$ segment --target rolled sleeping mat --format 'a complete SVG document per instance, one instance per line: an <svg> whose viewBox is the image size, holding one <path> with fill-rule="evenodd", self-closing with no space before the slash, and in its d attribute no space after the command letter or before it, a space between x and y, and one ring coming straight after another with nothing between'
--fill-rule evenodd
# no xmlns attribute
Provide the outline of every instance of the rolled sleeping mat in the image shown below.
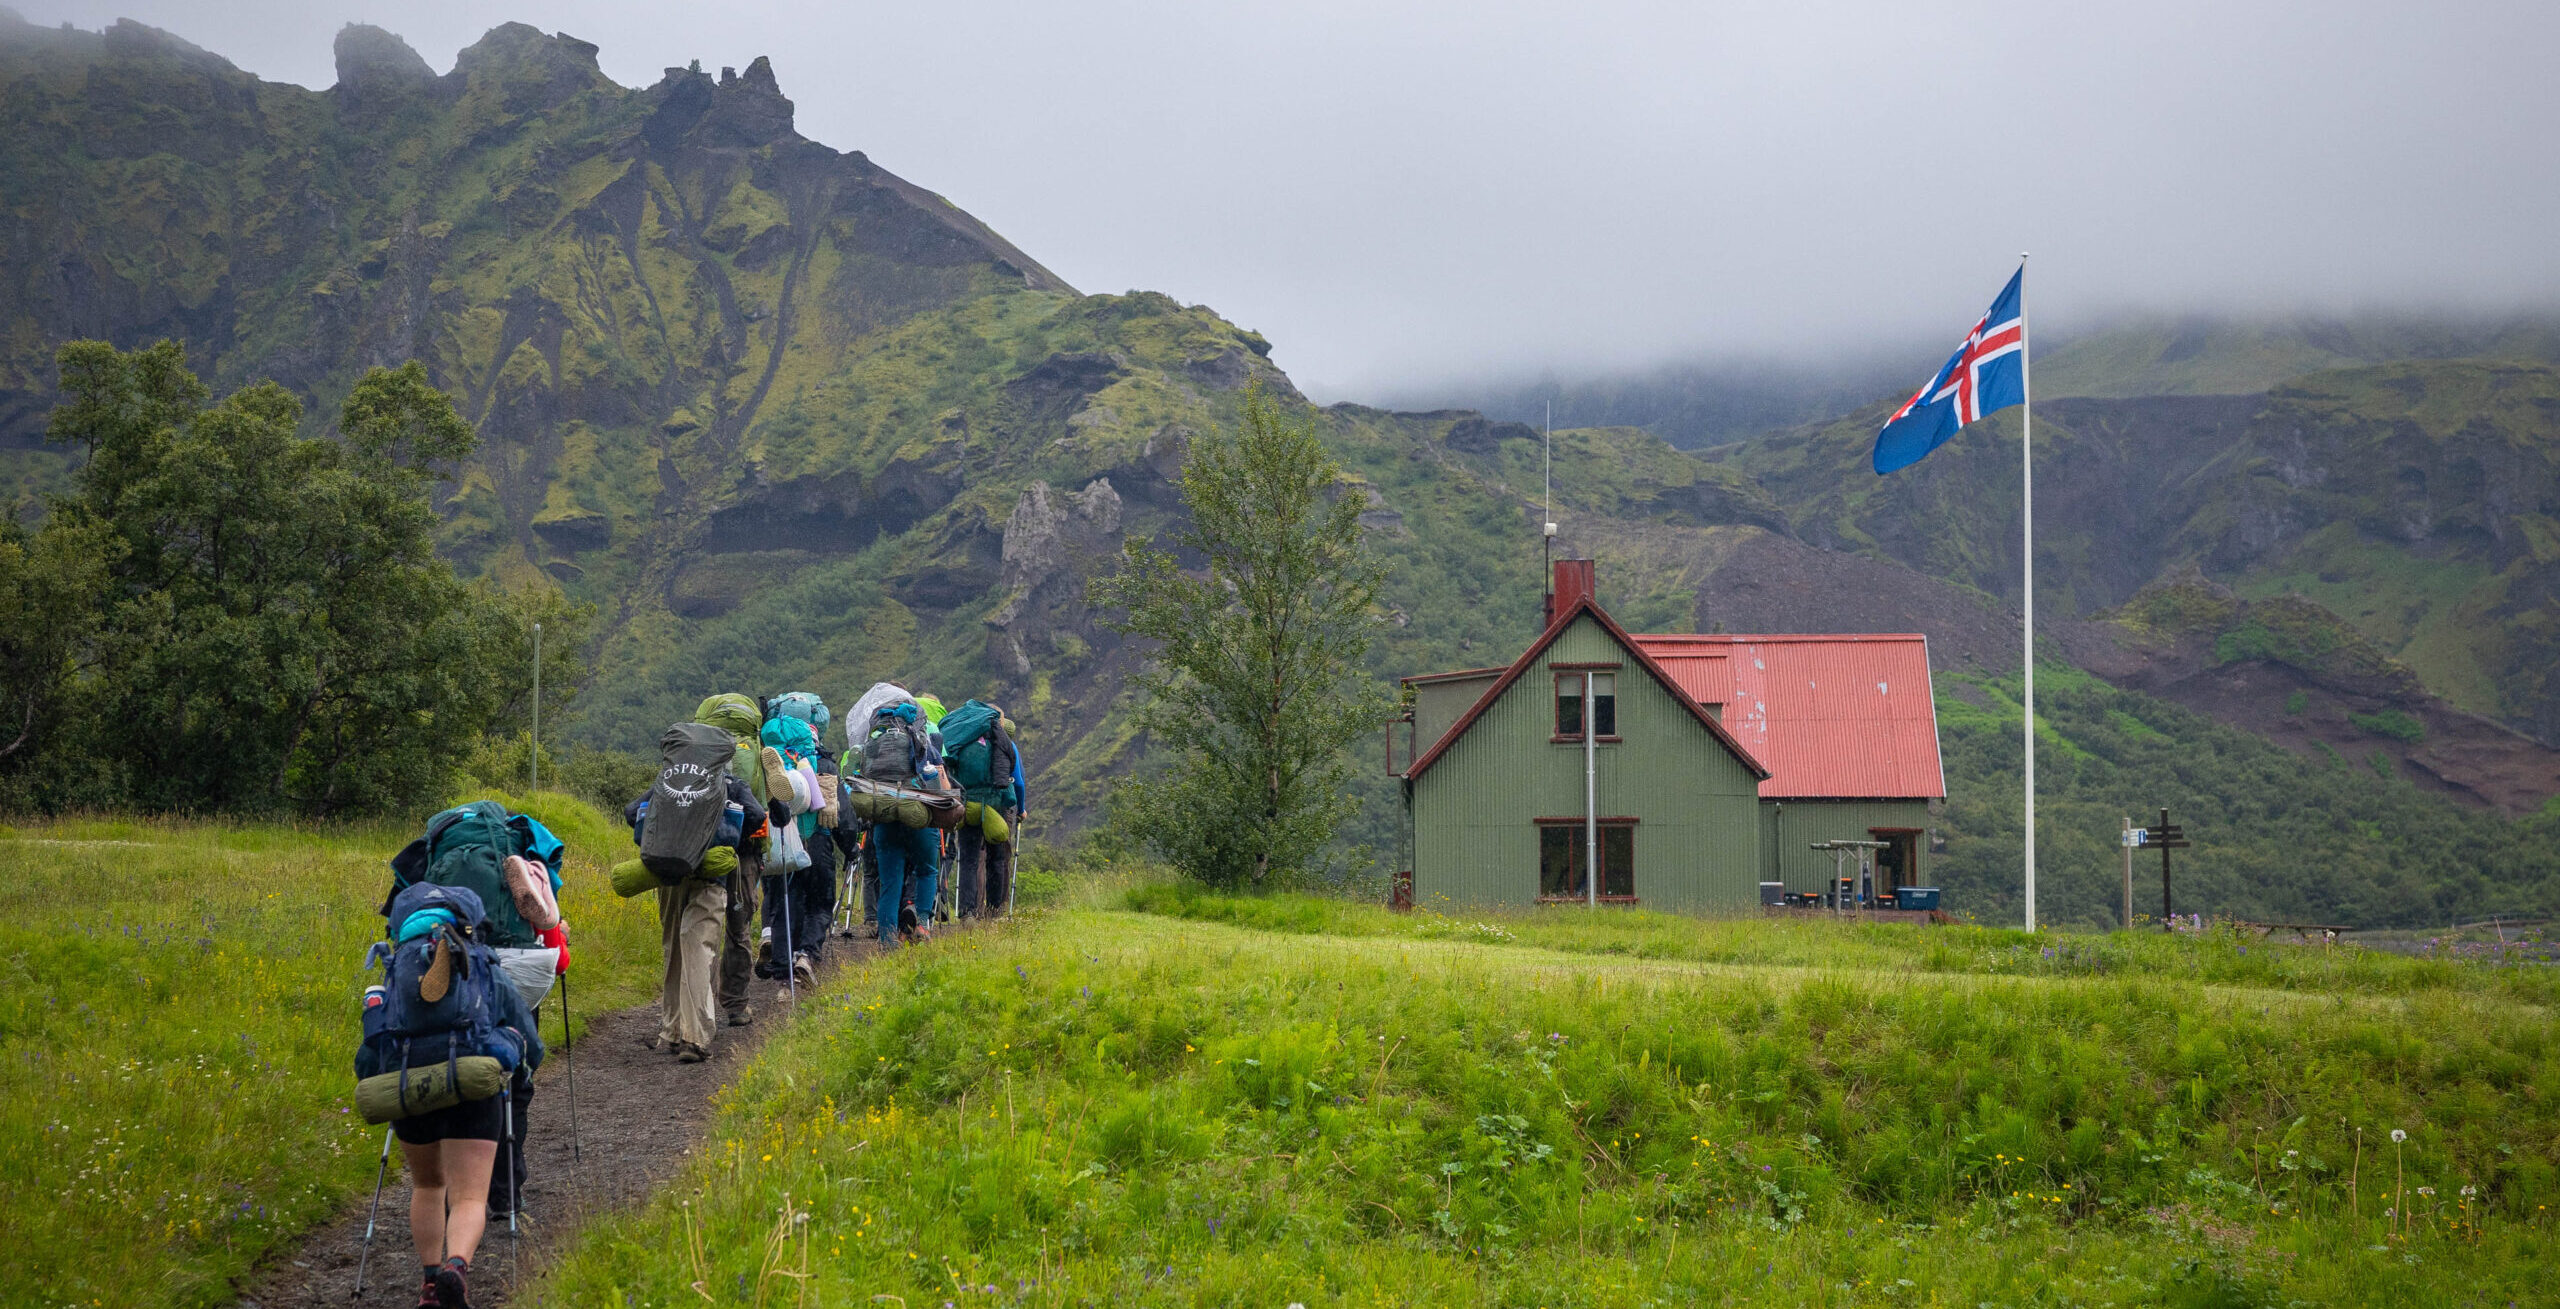
<svg viewBox="0 0 2560 1309"><path fill-rule="evenodd" d="M659 888L664 884L648 870L643 860L636 858L616 863L611 870L611 883L614 891L619 897L630 898Z"/></svg>
<svg viewBox="0 0 2560 1309"><path fill-rule="evenodd" d="M872 823L892 823L915 828L958 828L966 817L966 804L960 797L896 786L861 778L849 778L845 780L849 791L847 801L856 817Z"/></svg>
<svg viewBox="0 0 2560 1309"><path fill-rule="evenodd" d="M714 845L705 854L697 876L704 880L718 880L734 874L740 869L737 851L732 847L725 845Z"/></svg>
<svg viewBox="0 0 2560 1309"><path fill-rule="evenodd" d="M359 1080L356 1090L356 1106L368 1124L381 1124L442 1109L470 1100L487 1099L508 1088L509 1076L496 1057L468 1056L448 1064L444 1062L382 1073Z"/></svg>

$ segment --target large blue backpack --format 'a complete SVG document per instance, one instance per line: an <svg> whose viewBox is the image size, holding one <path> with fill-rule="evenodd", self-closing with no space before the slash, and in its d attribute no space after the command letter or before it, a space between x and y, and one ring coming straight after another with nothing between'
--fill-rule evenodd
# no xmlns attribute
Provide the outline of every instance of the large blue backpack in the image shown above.
<svg viewBox="0 0 2560 1309"><path fill-rule="evenodd" d="M462 1058L487 1055L511 1073L525 1055L521 1036L501 1024L498 988L506 985L494 953L476 938L488 925L481 898L469 888L421 882L406 887L393 896L387 915L387 940L376 944L367 960L382 965L382 982L367 993L356 1071L360 1077L414 1067L413 1052L440 1055L450 1068Z"/></svg>

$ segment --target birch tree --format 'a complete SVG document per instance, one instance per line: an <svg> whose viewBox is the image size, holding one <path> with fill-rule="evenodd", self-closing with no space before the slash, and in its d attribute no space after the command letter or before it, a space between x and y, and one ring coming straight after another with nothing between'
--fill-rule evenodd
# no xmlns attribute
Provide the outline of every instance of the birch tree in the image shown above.
<svg viewBox="0 0 2560 1309"><path fill-rule="evenodd" d="M1319 862L1350 810L1348 746L1381 725L1392 700L1363 670L1384 568L1362 548L1358 518L1365 502L1347 489L1309 411L1285 409L1257 385L1247 392L1240 429L1194 440L1179 483L1189 521L1162 545L1131 541L1119 573L1094 583L1093 600L1126 610L1112 625L1157 646L1137 685L1145 700L1140 716L1161 765L1125 782L1114 796L1114 822L1180 870L1209 885L1269 888L1301 881Z"/></svg>

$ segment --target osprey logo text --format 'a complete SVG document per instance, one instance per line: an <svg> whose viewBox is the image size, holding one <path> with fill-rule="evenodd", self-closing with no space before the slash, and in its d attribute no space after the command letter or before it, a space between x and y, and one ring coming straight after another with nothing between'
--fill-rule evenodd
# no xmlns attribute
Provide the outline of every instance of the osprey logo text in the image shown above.
<svg viewBox="0 0 2560 1309"><path fill-rule="evenodd" d="M658 785L677 806L688 806L713 795L718 788L718 776L714 771L695 764L679 762L668 766L661 774Z"/></svg>

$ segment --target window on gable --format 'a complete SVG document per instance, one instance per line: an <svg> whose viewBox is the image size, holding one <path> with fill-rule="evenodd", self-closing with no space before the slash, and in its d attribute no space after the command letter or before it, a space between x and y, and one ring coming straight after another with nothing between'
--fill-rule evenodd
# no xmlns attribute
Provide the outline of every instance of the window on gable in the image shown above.
<svg viewBox="0 0 2560 1309"><path fill-rule="evenodd" d="M1556 675L1555 722L1554 737L1560 740L1581 740L1585 723L1585 677L1590 679L1590 721L1600 739L1611 739L1617 736L1615 716L1615 674L1610 672L1558 671Z"/></svg>
<svg viewBox="0 0 2560 1309"><path fill-rule="evenodd" d="M1587 855L1586 832L1579 820L1540 820L1540 895L1542 899L1581 900L1589 896L1585 873ZM1634 854L1634 823L1603 821L1598 826L1602 899L1635 899Z"/></svg>

